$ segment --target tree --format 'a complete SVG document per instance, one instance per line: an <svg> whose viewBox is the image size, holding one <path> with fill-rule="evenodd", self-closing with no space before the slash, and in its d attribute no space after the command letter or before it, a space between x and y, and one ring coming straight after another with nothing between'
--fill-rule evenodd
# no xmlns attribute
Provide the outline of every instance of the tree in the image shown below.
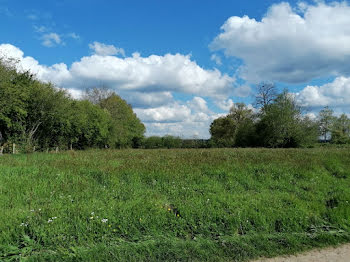
<svg viewBox="0 0 350 262"><path fill-rule="evenodd" d="M24 126L25 120L27 113L26 107L28 99L28 93L27 84L31 76L27 73L17 73L15 69L7 64L0 60L0 132L2 133L4 141L8 141L15 142L20 139L24 131Z"/></svg>
<svg viewBox="0 0 350 262"><path fill-rule="evenodd" d="M297 104L293 96L291 96L285 89L284 92L277 96L273 103L266 105L264 110L257 125L257 131L260 143L261 146L272 147L297 147L310 144L317 140L316 126L311 124L310 119L302 117L301 108Z"/></svg>
<svg viewBox="0 0 350 262"><path fill-rule="evenodd" d="M318 120L319 118L319 130L321 137L322 135L325 142L329 139L327 139L330 135L335 121L335 117L333 115L333 110L327 106L323 108L319 113Z"/></svg>
<svg viewBox="0 0 350 262"><path fill-rule="evenodd" d="M211 140L214 141L215 145L219 147L233 147L235 143L235 135L236 125L235 121L231 118L230 118L226 116L225 117L221 117L217 119L216 119L211 123L210 128Z"/></svg>
<svg viewBox="0 0 350 262"><path fill-rule="evenodd" d="M332 143L343 144L350 143L350 119L344 114L342 114L342 115L335 119L331 133L331 141Z"/></svg>
<svg viewBox="0 0 350 262"><path fill-rule="evenodd" d="M228 115L224 117L214 120L210 127L210 131L213 141L219 146L229 147L236 146L253 146L255 137L254 116L252 109L250 109L243 103L237 103L232 106Z"/></svg>
<svg viewBox="0 0 350 262"><path fill-rule="evenodd" d="M114 147L135 147L141 143L139 142L143 139L145 131L145 127L133 111L131 105L130 105L118 95L113 92L109 97L103 99L99 102L99 106L110 114L112 121L111 133L109 143Z"/></svg>
<svg viewBox="0 0 350 262"><path fill-rule="evenodd" d="M99 104L104 100L111 96L114 92L104 85L96 87L94 87L85 89L85 91L82 98L83 100L87 100L94 104L98 105Z"/></svg>
<svg viewBox="0 0 350 262"><path fill-rule="evenodd" d="M257 94L255 98L255 104L254 102L255 107L260 108L264 108L274 102L278 94L277 93L276 87L274 83L264 82L263 82L257 85Z"/></svg>

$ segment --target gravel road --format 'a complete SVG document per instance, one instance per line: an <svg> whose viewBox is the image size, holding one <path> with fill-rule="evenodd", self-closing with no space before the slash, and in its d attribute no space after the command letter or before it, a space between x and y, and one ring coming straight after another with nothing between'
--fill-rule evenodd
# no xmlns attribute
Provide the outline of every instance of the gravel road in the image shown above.
<svg viewBox="0 0 350 262"><path fill-rule="evenodd" d="M283 257L279 257L267 259L263 259L252 261L253 262L350 262L350 244L346 244L335 248L332 247L324 249L318 249L314 250L304 253L293 256Z"/></svg>

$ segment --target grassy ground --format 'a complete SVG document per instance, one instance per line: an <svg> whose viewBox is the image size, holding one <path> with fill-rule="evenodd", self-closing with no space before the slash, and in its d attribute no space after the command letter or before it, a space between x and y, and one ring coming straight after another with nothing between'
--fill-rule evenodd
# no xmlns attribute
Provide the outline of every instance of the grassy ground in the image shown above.
<svg viewBox="0 0 350 262"><path fill-rule="evenodd" d="M321 149L225 149L197 150L141 150L68 152L56 154L3 155L0 160L0 260L57 261L188 261L242 261L257 257L291 253L309 248L350 242L350 149Z"/></svg>

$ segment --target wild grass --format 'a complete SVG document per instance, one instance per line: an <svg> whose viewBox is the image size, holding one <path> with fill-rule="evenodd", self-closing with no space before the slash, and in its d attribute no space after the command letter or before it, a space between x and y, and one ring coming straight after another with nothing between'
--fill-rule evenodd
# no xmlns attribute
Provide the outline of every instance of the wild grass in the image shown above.
<svg viewBox="0 0 350 262"><path fill-rule="evenodd" d="M39 153L23 155L3 155L0 159L0 261L195 261L244 261L258 257L292 253L311 248L350 242L350 150L345 148L313 149L269 149L125 150L97 150L51 154Z"/></svg>

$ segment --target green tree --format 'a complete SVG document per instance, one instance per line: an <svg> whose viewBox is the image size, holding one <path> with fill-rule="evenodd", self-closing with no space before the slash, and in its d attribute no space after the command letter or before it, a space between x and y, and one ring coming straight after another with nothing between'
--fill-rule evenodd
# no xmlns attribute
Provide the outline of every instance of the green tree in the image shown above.
<svg viewBox="0 0 350 262"><path fill-rule="evenodd" d="M131 106L124 100L119 96L114 93L113 94L99 102L100 107L108 111L111 117L112 121L112 125L110 137L110 144L114 147L128 147L132 146L135 147L141 143L139 142L143 139L145 131L145 127L133 111Z"/></svg>
<svg viewBox="0 0 350 262"><path fill-rule="evenodd" d="M301 107L297 105L295 99L285 90L282 94L278 95L272 104L266 105L261 115L257 127L258 138L261 146L274 147L297 147L310 144L317 140L317 135L315 127L309 119L302 116Z"/></svg>
<svg viewBox="0 0 350 262"><path fill-rule="evenodd" d="M27 73L18 74L14 68L6 64L2 61L0 61L0 131L2 134L4 141L8 141L15 142L21 139L24 132L24 127L25 119L27 116L27 111L26 107L28 99L28 91L26 87L28 82L31 78L30 74L26 72Z"/></svg>
<svg viewBox="0 0 350 262"><path fill-rule="evenodd" d="M320 111L318 116L319 122L319 132L320 136L322 136L324 141L327 141L331 134L335 120L335 118L333 115L333 110L326 106Z"/></svg>
<svg viewBox="0 0 350 262"><path fill-rule="evenodd" d="M211 123L210 128L211 139L215 144L216 146L221 147L233 147L235 143L235 136L236 124L233 119L226 116L224 117L221 117L217 119L216 119Z"/></svg>
<svg viewBox="0 0 350 262"><path fill-rule="evenodd" d="M331 142L334 143L341 144L345 144L350 143L350 119L344 114L342 114L342 115L335 119L333 125L331 133Z"/></svg>
<svg viewBox="0 0 350 262"><path fill-rule="evenodd" d="M214 120L210 127L210 132L212 141L218 146L222 147L245 146L253 146L255 138L254 115L252 109L250 109L243 103L237 103L232 106L228 115L224 117Z"/></svg>

